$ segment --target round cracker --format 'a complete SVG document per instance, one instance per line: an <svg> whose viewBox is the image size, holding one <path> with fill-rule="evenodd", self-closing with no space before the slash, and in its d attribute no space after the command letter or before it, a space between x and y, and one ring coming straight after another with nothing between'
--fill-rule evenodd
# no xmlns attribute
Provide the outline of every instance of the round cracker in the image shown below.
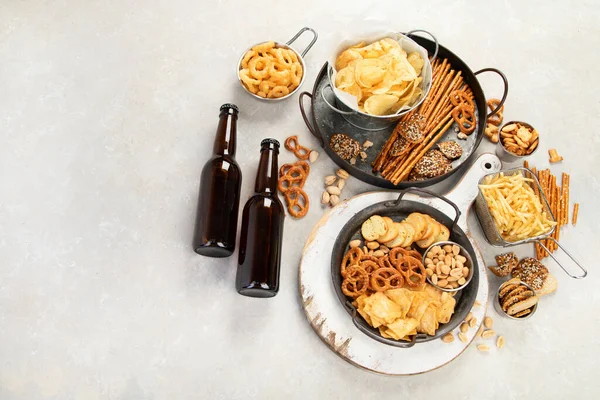
<svg viewBox="0 0 600 400"><path fill-rule="evenodd" d="M422 238L422 233L423 233L426 226L425 222L426 222L424 218L418 213L412 213L406 218L406 222L409 222L413 227L415 231L414 236L414 241L419 240Z"/></svg>
<svg viewBox="0 0 600 400"><path fill-rule="evenodd" d="M440 232L436 237L435 243L444 241L448 241L450 237L450 232L448 228L444 225L440 223Z"/></svg>
<svg viewBox="0 0 600 400"><path fill-rule="evenodd" d="M424 214L422 214L422 218L426 219L425 220L425 230L422 235L420 240L430 239L434 232L434 227L436 226L437 222L432 218L428 215Z"/></svg>
<svg viewBox="0 0 600 400"><path fill-rule="evenodd" d="M361 233L364 239L369 241L373 241L377 239L379 236L376 232L374 228L373 223L369 218L368 220L364 221L361 227Z"/></svg>
<svg viewBox="0 0 600 400"><path fill-rule="evenodd" d="M378 240L381 244L382 243L388 242L392 240L398 235L398 231L395 225L395 223L391 218L387 217L383 217L384 221L386 222L387 228L387 232L386 234L379 237Z"/></svg>
<svg viewBox="0 0 600 400"><path fill-rule="evenodd" d="M383 244L387 247L391 249L395 247L397 247L401 246L406 238L407 231L406 230L402 223L395 222L394 224L396 229L398 233L394 239L386 242Z"/></svg>
<svg viewBox="0 0 600 400"><path fill-rule="evenodd" d="M406 221L399 223L404 226L403 227L406 232L406 238L404 241L401 246L403 247L407 247L411 245L414 241L415 233L416 235L416 230L412 224Z"/></svg>
<svg viewBox="0 0 600 400"><path fill-rule="evenodd" d="M385 221L381 216L377 215L373 215L368 219L372 222L375 233L379 236L384 236L387 232L387 225Z"/></svg>

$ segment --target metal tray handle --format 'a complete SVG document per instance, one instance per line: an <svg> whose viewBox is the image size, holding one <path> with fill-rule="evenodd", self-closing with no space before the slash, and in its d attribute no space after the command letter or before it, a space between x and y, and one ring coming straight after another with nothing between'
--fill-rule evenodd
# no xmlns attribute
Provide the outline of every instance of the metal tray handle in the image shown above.
<svg viewBox="0 0 600 400"><path fill-rule="evenodd" d="M381 336L375 334L369 329L359 322L359 318L362 318L358 313L356 308L347 300L346 306L351 309L352 313L352 320L355 326L362 332L368 336L378 341L395 347L402 348L409 348L413 347L416 343L417 335L413 335L410 342L402 342L391 339L384 338Z"/></svg>
<svg viewBox="0 0 600 400"><path fill-rule="evenodd" d="M299 102L301 114L307 128L311 133L319 142L320 145L323 149L325 146L324 139L318 132L318 130L314 128L309 118L305 109L303 100L304 96L310 97L312 105L313 94L305 91L300 93L299 98ZM312 111L312 106L311 109Z"/></svg>
<svg viewBox="0 0 600 400"><path fill-rule="evenodd" d="M414 187L410 187L401 191L397 199L398 200L387 202L385 205L388 207L395 207L399 206L402 199L406 193L411 192L415 192L425 194L442 200L451 206L455 211L456 215L453 221L451 231L456 232L457 223L460 217L461 213L457 205L448 199L435 193L435 192L425 189Z"/></svg>
<svg viewBox="0 0 600 400"><path fill-rule="evenodd" d="M417 30L412 30L406 33L405 36L410 36L414 33L417 32L421 32L426 34L430 36L433 40L435 44L435 50L433 55L430 59L430 63L433 63L437 57L439 49L439 43L437 39L433 34L428 31L419 29L415 29Z"/></svg>
<svg viewBox="0 0 600 400"><path fill-rule="evenodd" d="M294 36L285 44L289 46L297 39L306 31L310 31L313 35L313 39L301 54L301 57L304 57L315 43L318 39L318 35L316 31L311 28L307 27L304 27Z"/></svg>
<svg viewBox="0 0 600 400"><path fill-rule="evenodd" d="M541 241L537 240L535 242L545 249L550 256L563 270L566 274L572 278L577 279L582 279L586 277L588 272L575 258L575 257L568 252L564 247L560 245L560 243L550 236L546 238L553 241L570 259L572 261L583 271L583 275L574 275L569 272L553 254L552 252L547 249Z"/></svg>
<svg viewBox="0 0 600 400"><path fill-rule="evenodd" d="M499 70L495 68L484 68L474 73L475 77L476 76L481 73L486 72L494 72L500 76L503 81L504 85L504 92L499 104L496 109L491 111L486 118L490 117L497 113L502 107L507 97L509 86L507 78L504 73Z"/></svg>

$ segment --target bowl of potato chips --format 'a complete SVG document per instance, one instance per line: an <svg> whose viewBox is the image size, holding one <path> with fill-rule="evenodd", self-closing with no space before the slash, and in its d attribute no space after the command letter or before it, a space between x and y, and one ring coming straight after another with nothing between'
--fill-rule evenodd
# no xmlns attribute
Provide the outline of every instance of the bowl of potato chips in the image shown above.
<svg viewBox="0 0 600 400"><path fill-rule="evenodd" d="M305 80L305 65L303 57L307 54L318 38L318 34L312 28L304 27L296 35L285 44L272 41L258 43L245 51L238 62L237 75L239 81L246 92L258 99L268 101L278 101L283 100L293 95L298 90ZM313 34L313 39L302 53L297 52L290 45L307 30Z"/></svg>
<svg viewBox="0 0 600 400"><path fill-rule="evenodd" d="M330 60L329 83L327 88L334 93L335 104L331 104L325 96L326 89L322 92L324 100L329 107L340 114L351 124L364 130L381 130L396 122L404 115L419 105L427 96L431 87L432 77L431 63L437 54L437 40L428 31L414 30L406 34L398 33L388 33L384 35L369 35L360 43L344 41L335 53L335 59ZM436 50L431 59L425 49L408 36L415 32L424 32L432 36L436 44Z"/></svg>

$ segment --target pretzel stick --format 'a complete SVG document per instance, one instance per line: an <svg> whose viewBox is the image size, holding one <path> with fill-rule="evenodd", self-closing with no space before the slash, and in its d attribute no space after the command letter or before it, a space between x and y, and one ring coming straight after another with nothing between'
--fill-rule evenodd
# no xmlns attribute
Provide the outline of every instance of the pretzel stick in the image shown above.
<svg viewBox="0 0 600 400"><path fill-rule="evenodd" d="M570 178L569 174L563 173L562 176L562 187L564 200L563 201L564 211L565 209L564 218L564 223L565 225L569 223L569 211L568 213L570 200L569 198L570 192L569 194L570 188L569 189L570 183Z"/></svg>
<svg viewBox="0 0 600 400"><path fill-rule="evenodd" d="M421 113L424 115L425 119L430 112L432 107L435 103L438 97L438 93L440 90L440 88L449 75L448 71L451 65L447 64L440 69L438 74L433 77L432 86L428 95L426 103L421 108ZM447 61L444 59L444 63Z"/></svg>
<svg viewBox="0 0 600 400"><path fill-rule="evenodd" d="M462 74L461 73L460 70L453 78L449 85L448 85L444 87L444 92L443 90L441 99L447 99L447 98L452 90L451 89L455 86L459 79L463 80L462 79L460 75ZM439 99L432 113L435 119L435 116L439 115L439 114L441 110L440 109L445 103L446 102L442 100L441 102ZM453 73L448 76L453 76Z"/></svg>
<svg viewBox="0 0 600 400"><path fill-rule="evenodd" d="M453 78L455 71L451 70L444 78L441 83L431 103L431 107L426 110L424 114L425 119L427 120L431 117L431 113L435 115L435 111L437 107L438 107L440 103L440 99L441 99L446 89Z"/></svg>

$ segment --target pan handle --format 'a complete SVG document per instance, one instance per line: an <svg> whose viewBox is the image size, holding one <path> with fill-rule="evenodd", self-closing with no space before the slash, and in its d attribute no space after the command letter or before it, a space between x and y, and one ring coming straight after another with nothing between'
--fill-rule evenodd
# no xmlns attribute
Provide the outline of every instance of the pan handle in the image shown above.
<svg viewBox="0 0 600 400"><path fill-rule="evenodd" d="M305 109L303 100L304 96L310 97L312 105L312 101L313 95L310 93L305 91L300 93L299 98L299 103L301 114L307 128L316 139L318 140L321 147L324 148L324 141L316 128L312 126L312 124L309 119Z"/></svg>
<svg viewBox="0 0 600 400"><path fill-rule="evenodd" d="M588 272L575 258L575 257L568 252L564 247L560 245L560 243L551 237L546 238L552 240L563 252L565 252L570 259L572 261L576 264L579 269L583 271L583 275L574 275L569 272L553 254L553 253L548 250L541 241L537 240L535 242L541 246L550 256L563 270L566 274L575 279L582 279L586 277Z"/></svg>
<svg viewBox="0 0 600 400"><path fill-rule="evenodd" d="M403 342L387 339L382 337L378 335L373 334L370 330L361 324L360 324L358 319L361 318L358 313L355 307L347 300L346 306L352 310L352 320L354 324L361 332L374 339L381 342L395 347L402 348L409 348L413 347L416 343L417 335L413 335L410 342Z"/></svg>
<svg viewBox="0 0 600 400"><path fill-rule="evenodd" d="M439 43L437 39L433 34L428 31L419 29L415 29L417 30L412 30L406 33L406 36L409 36L416 32L421 32L426 34L430 36L433 40L435 44L435 50L433 55L430 59L430 63L433 63L434 61L437 57L439 49Z"/></svg>
<svg viewBox="0 0 600 400"><path fill-rule="evenodd" d="M397 207L400 203L405 194L409 192L415 192L425 194L442 200L451 206L455 211L456 215L453 221L451 231L455 232L461 213L457 205L448 199L435 193L435 192L425 189L414 187L410 187L403 190L401 190L397 200L385 203L386 206L391 207Z"/></svg>
<svg viewBox="0 0 600 400"><path fill-rule="evenodd" d="M504 73L499 70L495 68L484 68L474 73L475 76L481 73L486 72L494 72L499 75L502 79L504 84L504 92L499 104L498 105L495 110L493 110L488 114L486 118L488 118L496 114L502 107L507 97L509 87L507 78Z"/></svg>
<svg viewBox="0 0 600 400"><path fill-rule="evenodd" d="M315 43L318 39L318 35L316 31L311 28L307 27L304 27L293 37L286 43L286 45L290 46L300 35L306 31L310 31L313 35L313 39L301 54L301 57L304 57Z"/></svg>

